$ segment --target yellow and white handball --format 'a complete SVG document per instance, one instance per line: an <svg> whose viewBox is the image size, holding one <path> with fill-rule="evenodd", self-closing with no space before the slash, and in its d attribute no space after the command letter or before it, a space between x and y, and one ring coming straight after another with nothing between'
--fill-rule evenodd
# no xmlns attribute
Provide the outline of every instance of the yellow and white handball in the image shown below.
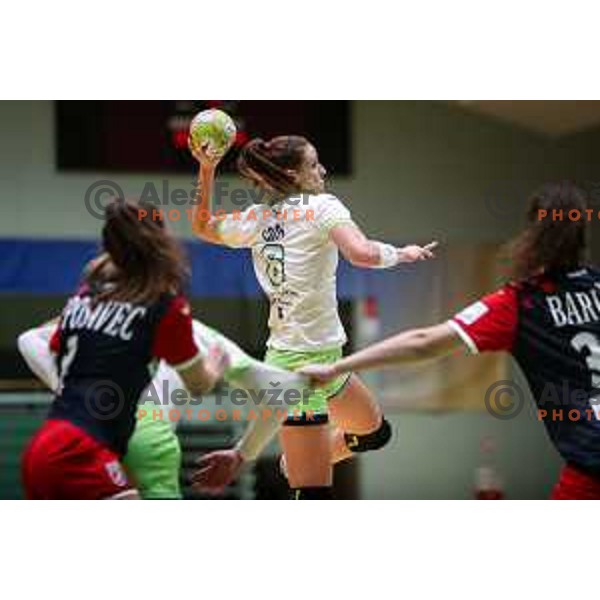
<svg viewBox="0 0 600 600"><path fill-rule="evenodd" d="M197 145L202 146L206 145L205 151L215 159L220 159L224 156L234 143L237 132L235 124L233 120L229 115L222 111L217 109L208 109L197 114L193 119L190 125L190 139Z"/></svg>

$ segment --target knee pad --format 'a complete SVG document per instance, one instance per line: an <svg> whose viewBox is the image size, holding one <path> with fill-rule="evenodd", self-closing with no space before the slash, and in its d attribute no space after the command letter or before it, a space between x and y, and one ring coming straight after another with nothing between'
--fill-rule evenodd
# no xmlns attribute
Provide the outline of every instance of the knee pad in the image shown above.
<svg viewBox="0 0 600 600"><path fill-rule="evenodd" d="M347 447L354 453L366 452L380 449L386 445L391 438L392 434L391 426L387 420L383 417L381 425L376 431L363 435L359 435L346 433L344 436Z"/></svg>

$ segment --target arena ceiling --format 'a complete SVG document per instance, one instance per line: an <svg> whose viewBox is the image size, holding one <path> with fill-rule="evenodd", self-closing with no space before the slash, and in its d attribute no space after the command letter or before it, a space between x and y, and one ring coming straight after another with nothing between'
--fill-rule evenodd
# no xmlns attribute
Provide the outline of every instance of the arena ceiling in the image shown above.
<svg viewBox="0 0 600 600"><path fill-rule="evenodd" d="M554 137L566 135L582 131L600 125L600 101L498 101L488 100L482 101L465 100L452 102L468 110L477 112L512 124L521 126L535 132Z"/></svg>

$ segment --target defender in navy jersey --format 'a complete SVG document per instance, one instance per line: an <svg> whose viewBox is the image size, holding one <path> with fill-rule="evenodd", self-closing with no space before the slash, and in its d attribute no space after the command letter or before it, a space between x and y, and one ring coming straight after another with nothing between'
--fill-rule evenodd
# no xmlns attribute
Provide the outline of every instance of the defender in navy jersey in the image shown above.
<svg viewBox="0 0 600 600"><path fill-rule="evenodd" d="M457 314L448 324L474 354L487 351L507 351L515 358L526 378L538 407L538 416L544 422L551 440L567 463L600 478L600 422L597 415L600 390L600 272L590 266L567 272L549 272L522 282L509 284Z"/></svg>
<svg viewBox="0 0 600 600"><path fill-rule="evenodd" d="M158 361L162 359L177 369L187 388L193 393L203 393L212 388L227 366L222 353L216 350L204 361L194 341L190 308L181 292L185 275L184 263L178 247L160 223L142 217L136 205L120 200L108 205L103 233L103 246L116 270L110 285L97 288L83 288L69 300L61 316L60 324L50 343L58 355L59 387L47 420L29 444L22 461L23 478L27 496L36 499L72 499L137 498L138 494L130 485L120 463L134 429L137 400L150 381Z"/></svg>
<svg viewBox="0 0 600 600"><path fill-rule="evenodd" d="M109 300L94 302L94 296L86 291L71 298L62 314L61 324L50 341L51 349L57 354L60 374L59 390L49 414L50 419L66 419L80 426L121 456L126 453L128 440L133 431L138 399L151 380L159 360L163 359L179 371L184 370L199 358L199 352L193 339L191 312L187 302L182 295L165 294L152 304L144 305Z"/></svg>
<svg viewBox="0 0 600 600"><path fill-rule="evenodd" d="M412 362L445 355L464 343L472 354L489 351L505 351L511 353L522 369L538 407L539 418L543 420L551 440L567 464L551 497L558 499L600 499L600 271L584 264L585 221L571 219L568 214L583 214L587 203L583 192L570 183L544 185L530 200L527 227L513 245L513 281L468 307L446 322L430 328L408 331L383 341L331 365L312 365L300 371L321 383L346 372Z"/></svg>

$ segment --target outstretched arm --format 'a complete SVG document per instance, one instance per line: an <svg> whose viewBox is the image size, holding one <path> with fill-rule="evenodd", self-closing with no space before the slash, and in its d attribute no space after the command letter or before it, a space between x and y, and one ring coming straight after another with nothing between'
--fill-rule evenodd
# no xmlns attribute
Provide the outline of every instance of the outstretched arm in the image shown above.
<svg viewBox="0 0 600 600"><path fill-rule="evenodd" d="M323 383L344 373L419 362L425 360L445 356L455 349L463 346L463 342L457 332L447 322L427 328L410 330L393 336L357 352L330 365L312 365L302 368L298 372L310 377L316 383Z"/></svg>
<svg viewBox="0 0 600 600"><path fill-rule="evenodd" d="M255 420L251 420L240 441L232 448L214 451L202 456L198 461L198 469L192 477L193 485L202 491L214 494L220 493L237 478L245 465L257 459L263 450L278 432L285 417L285 411L266 411L266 416Z"/></svg>
<svg viewBox="0 0 600 600"><path fill-rule="evenodd" d="M355 224L344 224L332 228L329 234L331 239L338 247L343 256L352 264L359 267L374 268L389 268L401 263L412 262L434 258L433 249L438 245L435 241L423 246L411 245L398 248L392 245L368 239L360 229Z"/></svg>
<svg viewBox="0 0 600 600"><path fill-rule="evenodd" d="M209 493L220 493L228 485L238 477L244 465L256 460L265 448L278 432L287 415L287 411L267 408L261 411L261 418L250 420L241 438L234 448L214 451L202 456L198 461L198 470L192 477L195 487ZM283 389L293 389L301 392L308 389L308 379L294 373L290 373L263 363L254 362L253 367L248 372L246 378L238 380L238 385L249 390L265 390L273 385L271 381L276 378Z"/></svg>

